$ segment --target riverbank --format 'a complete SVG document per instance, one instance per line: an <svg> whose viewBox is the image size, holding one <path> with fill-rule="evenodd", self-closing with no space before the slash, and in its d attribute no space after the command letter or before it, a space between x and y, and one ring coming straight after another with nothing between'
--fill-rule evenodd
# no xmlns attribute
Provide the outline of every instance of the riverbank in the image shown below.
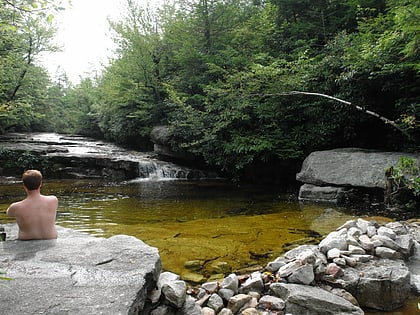
<svg viewBox="0 0 420 315"><path fill-rule="evenodd" d="M363 310L389 311L404 308L402 315L418 314L417 301L409 297L420 294L420 221L404 222L393 222L380 226L375 222L360 219L349 221L330 234L317 245L305 245L297 247L271 262L262 270L243 275L231 274L222 279L207 282L192 289L187 289L187 285L175 273L161 273L153 298L157 305L151 314L169 314L173 312L180 314L205 314L209 315L220 314L227 315L240 314L244 315L275 314L309 314L313 315L344 314L364 314ZM413 303L406 307L407 302Z"/></svg>
<svg viewBox="0 0 420 315"><path fill-rule="evenodd" d="M7 271L6 276L14 279L5 283L0 298L2 314L31 313L108 314L173 314L188 315L217 314L221 315L298 314L363 314L366 307L372 307L373 302L388 311L405 303L410 294L420 294L420 221L392 222L381 226L362 219L347 222L335 232L332 232L317 245L303 245L289 251L259 270L244 274L234 273L218 275L199 285L193 286L174 273L161 271L159 254L156 249L133 237L121 235L108 238L97 238L69 229L59 228L59 239L46 241L16 241L17 229L15 224L6 224L7 242L1 242L0 268ZM356 242L346 248L341 247L344 236L349 240L353 237ZM356 281L359 285L365 282L365 289L351 288ZM370 233L373 244L372 249L364 236Z"/></svg>

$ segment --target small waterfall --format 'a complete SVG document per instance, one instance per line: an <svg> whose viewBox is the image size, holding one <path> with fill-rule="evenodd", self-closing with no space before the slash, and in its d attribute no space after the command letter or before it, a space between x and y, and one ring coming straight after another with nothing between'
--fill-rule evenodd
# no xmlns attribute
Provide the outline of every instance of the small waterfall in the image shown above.
<svg viewBox="0 0 420 315"><path fill-rule="evenodd" d="M134 181L152 181L213 179L218 178L217 174L210 172L199 170L156 159L153 153L128 150L111 143L78 135L64 135L53 133L24 133L20 134L9 134L0 136L0 142L3 148L14 149L21 147L28 151L39 152L53 158L64 165L59 171L61 176L64 176L63 170L67 172L73 178L101 177L105 174L112 178L132 178L138 176ZM130 177L122 173L130 171Z"/></svg>
<svg viewBox="0 0 420 315"><path fill-rule="evenodd" d="M138 168L139 178L136 180L145 181L149 180L153 181L176 180L197 179L208 178L208 174L206 174L202 171L181 166L169 162L157 161L149 159L142 159L139 163L139 170Z"/></svg>

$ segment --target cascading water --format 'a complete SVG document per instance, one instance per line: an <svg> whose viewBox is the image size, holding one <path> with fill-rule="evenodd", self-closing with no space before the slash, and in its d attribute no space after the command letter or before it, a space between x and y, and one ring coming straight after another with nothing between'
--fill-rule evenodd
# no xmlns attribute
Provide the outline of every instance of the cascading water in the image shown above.
<svg viewBox="0 0 420 315"><path fill-rule="evenodd" d="M203 171L182 166L169 162L156 159L152 153L133 151L127 150L108 142L81 136L73 135L64 135L53 133L28 133L16 134L1 135L0 139L1 147L13 149L22 146L29 150L35 147L39 150L45 152L50 155L69 157L77 156L82 158L86 157L91 158L102 158L111 159L117 161L126 161L138 163L138 178L133 181L157 181L172 180L214 178L218 177L214 174L210 174Z"/></svg>
<svg viewBox="0 0 420 315"><path fill-rule="evenodd" d="M209 177L201 171L180 166L172 163L155 160L150 160L142 159L139 163L139 178L136 180L154 180L158 181L165 180L193 179L197 179L205 177Z"/></svg>

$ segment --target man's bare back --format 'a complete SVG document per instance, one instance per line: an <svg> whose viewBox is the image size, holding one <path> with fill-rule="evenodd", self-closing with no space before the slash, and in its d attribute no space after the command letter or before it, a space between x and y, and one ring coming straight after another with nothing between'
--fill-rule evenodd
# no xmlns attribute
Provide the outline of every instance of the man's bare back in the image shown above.
<svg viewBox="0 0 420 315"><path fill-rule="evenodd" d="M27 195L27 196L24 200L11 204L7 210L8 215L16 218L16 221L19 227L19 233L18 238L21 240L48 239L53 239L57 238L57 231L55 225L56 213L58 205L58 199L54 196L45 196L40 193L41 185L40 181L38 188L31 187L31 183L25 184L25 171L24 176L24 189ZM31 171L34 172L38 172L37 176L43 176L37 171Z"/></svg>

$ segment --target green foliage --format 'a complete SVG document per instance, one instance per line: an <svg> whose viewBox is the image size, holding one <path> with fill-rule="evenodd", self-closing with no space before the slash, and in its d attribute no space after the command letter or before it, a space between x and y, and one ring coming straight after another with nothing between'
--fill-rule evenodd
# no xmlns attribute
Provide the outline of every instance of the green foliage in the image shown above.
<svg viewBox="0 0 420 315"><path fill-rule="evenodd" d="M167 1L159 10L138 6L135 1L127 0L126 14L121 20L109 22L118 48L117 55L97 78L84 79L76 86L70 85L63 73L50 85L41 69L23 62L28 54L28 35L36 33L28 30L40 30L38 51L46 47L51 34L38 19L26 23L17 36L16 30L3 23L0 46L0 131L11 127L81 133L94 136L103 136L116 142L150 149L149 132L155 125L168 125L171 131L170 142L173 150L184 149L234 176L240 177L243 170L252 165L302 158L313 150L347 146L354 146L391 150L418 150L420 133L418 97L420 93L419 70L419 9L416 1L374 0L335 0L331 1L287 0L256 1L252 0L222 0ZM390 126L371 115L327 99L304 95L286 95L288 91L316 92L337 97L372 113L385 117L394 124ZM15 11L6 8L0 11L6 18ZM403 133L396 133L395 123Z"/></svg>
<svg viewBox="0 0 420 315"><path fill-rule="evenodd" d="M36 59L42 52L58 50L51 42L56 31L51 23L54 11L61 9L57 2L46 0L40 1L0 1L0 119L0 132L12 129L31 129L34 125L43 124L43 118L49 113L45 112L44 102L46 93L46 88L49 83L49 79L45 70L36 65Z"/></svg>
<svg viewBox="0 0 420 315"><path fill-rule="evenodd" d="M0 147L0 161L2 161L2 166L5 168L29 169L40 168L44 164L44 160L38 155L25 151L21 151L23 152L8 150Z"/></svg>
<svg viewBox="0 0 420 315"><path fill-rule="evenodd" d="M401 157L399 161L397 166L393 168L391 176L397 186L397 190L405 187L413 193L415 197L420 197L420 171L416 160L411 158L405 157Z"/></svg>

